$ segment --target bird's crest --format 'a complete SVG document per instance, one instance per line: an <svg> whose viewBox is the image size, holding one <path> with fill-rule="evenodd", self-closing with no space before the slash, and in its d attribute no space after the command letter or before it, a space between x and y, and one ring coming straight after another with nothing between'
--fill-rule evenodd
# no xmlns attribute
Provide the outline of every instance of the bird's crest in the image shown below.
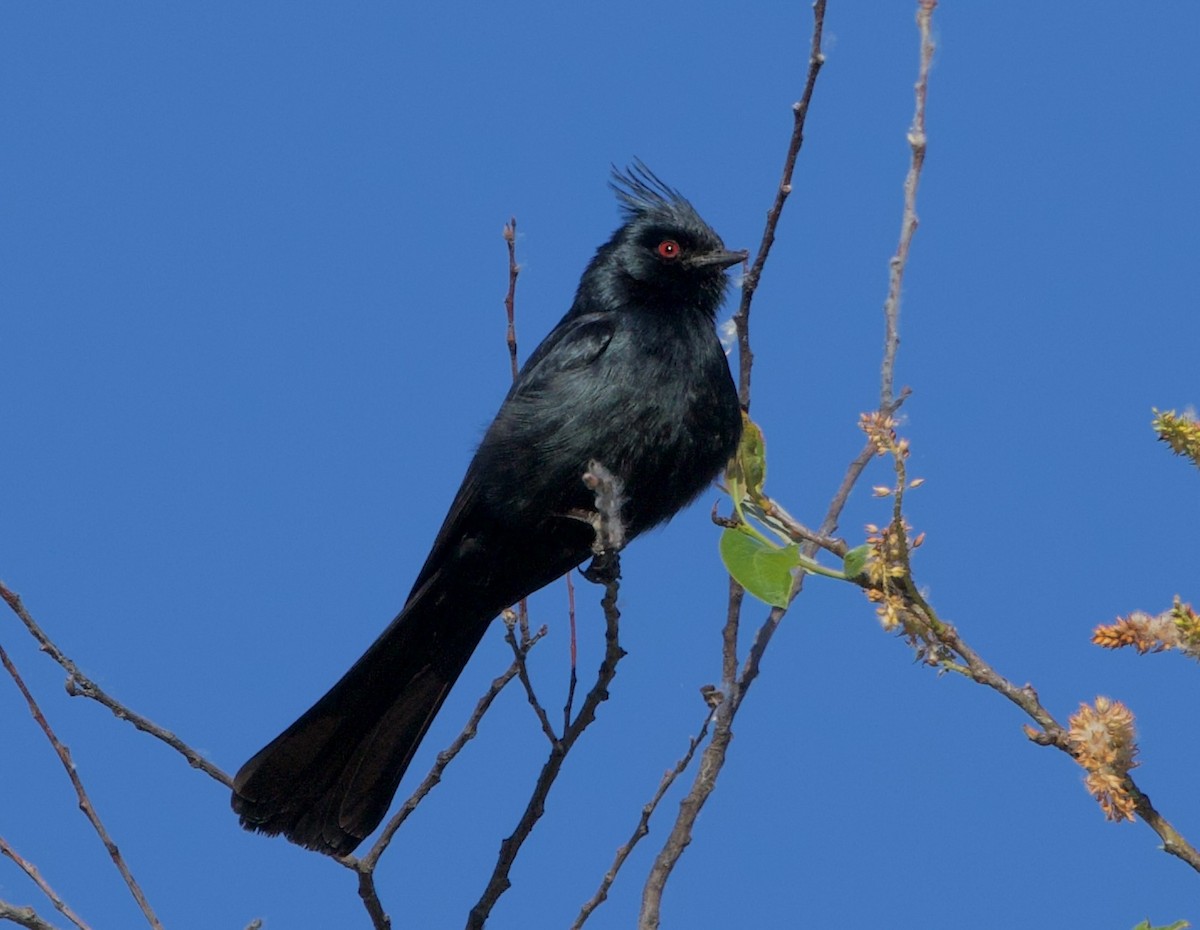
<svg viewBox="0 0 1200 930"><path fill-rule="evenodd" d="M629 221L653 215L667 215L679 220L684 219L705 225L687 199L660 179L639 159L635 159L632 165L623 171L613 166L610 184L618 199L625 219Z"/></svg>

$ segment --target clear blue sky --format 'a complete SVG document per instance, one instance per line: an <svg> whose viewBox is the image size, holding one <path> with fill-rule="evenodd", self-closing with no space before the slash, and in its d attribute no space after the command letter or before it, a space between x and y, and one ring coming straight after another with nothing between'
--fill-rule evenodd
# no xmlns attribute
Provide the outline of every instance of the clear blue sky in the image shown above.
<svg viewBox="0 0 1200 930"><path fill-rule="evenodd" d="M7 5L0 20L0 242L5 258L0 283L0 573L71 656L114 693L232 770L330 685L400 607L480 434L506 390L504 220L520 221L519 334L523 357L566 309L583 265L618 222L605 174L636 155L689 196L731 247L756 247L804 75L810 20L808 4L425 4ZM915 567L932 601L1003 674L1033 685L1060 720L1100 693L1125 700L1138 716L1144 790L1193 842L1200 842L1195 711L1200 669L1181 657L1107 654L1088 644L1091 627L1135 608L1162 610L1175 592L1196 600L1200 477L1152 438L1149 409L1200 403L1196 374L1200 5L942 4L929 105L930 147L904 304L898 380L914 389L902 427L913 443L911 521L928 535ZM1200 877L1161 852L1146 826L1106 824L1067 757L1026 741L1019 712L990 691L919 668L853 587L813 578L776 638L737 726L731 757L665 898L664 927L1132 927L1139 919L1200 921ZM815 524L861 440L855 418L876 402L887 262L896 242L917 56L912 3L829 3L827 52L794 189L755 308L755 414L769 438L770 491L799 517ZM717 679L725 584L708 515L716 490L624 558L624 663L598 722L574 754L490 926L566 927L703 715L698 686ZM238 829L224 790L100 708L63 695L62 675L7 617L0 636L45 704L133 869L168 928L367 926L350 874L318 856ZM511 688L380 867L380 890L398 928L461 927L544 759L545 743L522 695ZM0 682L0 830L96 928L135 927L140 919L10 683ZM413 786L507 658L498 627L473 659L401 790ZM592 927L631 927L646 869L678 802L671 796ZM556 588L532 607L551 630L533 664L548 705L560 706L568 653L562 596ZM852 540L888 512L867 490L889 477L881 462L847 511L841 531ZM581 585L582 671L591 673L601 638L597 591ZM2 861L0 897L52 913L23 875Z"/></svg>

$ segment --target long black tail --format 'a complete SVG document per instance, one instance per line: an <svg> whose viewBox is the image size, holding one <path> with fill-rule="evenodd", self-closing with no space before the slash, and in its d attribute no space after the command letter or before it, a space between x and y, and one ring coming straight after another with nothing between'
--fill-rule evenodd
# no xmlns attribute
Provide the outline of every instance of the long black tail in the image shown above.
<svg viewBox="0 0 1200 930"><path fill-rule="evenodd" d="M453 624L422 605L420 598L409 604L359 660L312 708L246 763L235 777L232 804L244 827L270 834L280 834L307 848L333 855L349 854L382 821L404 773L436 713L487 629L492 614L477 618L455 617Z"/></svg>
<svg viewBox="0 0 1200 930"><path fill-rule="evenodd" d="M244 765L234 779L232 805L246 828L285 837L308 848L336 856L351 852L383 819L404 773L432 721L497 613L575 567L590 553L593 535L590 525L572 518L556 518L539 524L510 526L488 519L474 507L470 473L402 611L356 663L317 703Z"/></svg>

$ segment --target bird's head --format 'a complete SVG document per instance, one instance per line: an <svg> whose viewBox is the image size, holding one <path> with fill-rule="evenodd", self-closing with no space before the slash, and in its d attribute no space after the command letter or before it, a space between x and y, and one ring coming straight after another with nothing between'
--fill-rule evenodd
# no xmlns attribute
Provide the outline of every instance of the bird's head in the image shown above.
<svg viewBox="0 0 1200 930"><path fill-rule="evenodd" d="M673 310L694 310L713 318L723 297L727 281L725 270L748 257L746 251L727 251L721 239L684 197L661 181L640 160L624 172L614 169L611 184L621 205L624 222L607 244L601 247L581 283L581 295L587 285L598 287L593 295L618 305L635 304Z"/></svg>

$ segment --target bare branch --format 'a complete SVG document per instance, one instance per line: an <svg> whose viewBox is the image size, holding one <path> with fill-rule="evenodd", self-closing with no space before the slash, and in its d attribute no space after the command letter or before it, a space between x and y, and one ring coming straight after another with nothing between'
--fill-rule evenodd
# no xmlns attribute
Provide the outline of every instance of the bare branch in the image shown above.
<svg viewBox="0 0 1200 930"><path fill-rule="evenodd" d="M337 860L358 874L359 884L358 892L376 930L386 930L392 925L380 901L374 879L374 871L381 857L402 825L422 801L441 780L446 768L476 734L481 720L504 687L518 674L519 664L546 632L544 626L520 648L520 654L501 675L494 679L488 689L479 700L459 735L446 749L439 753L433 766L423 781L389 821L368 854L360 859L352 856L341 857ZM510 626L506 639L513 635Z"/></svg>
<svg viewBox="0 0 1200 930"><path fill-rule="evenodd" d="M373 869L355 869L358 873L358 895L362 901L375 930L391 930L391 921L378 894L378 890L375 882Z"/></svg>
<svg viewBox="0 0 1200 930"><path fill-rule="evenodd" d="M606 621L606 648L596 679L583 701L576 717L565 729L561 738L552 741L549 756L540 773L525 809L513 833L502 841L494 870L479 899L468 915L466 930L481 930L498 900L511 885L509 873L522 846L543 814L546 799L572 747L595 718L598 706L609 697L608 689L615 676L617 665L625 653L619 643L619 618L618 599L620 578L619 543L624 541L624 528L620 517L621 483L600 463L592 461L583 479L595 494L597 512L594 524L596 531L595 558L584 576L605 586L601 603Z"/></svg>
<svg viewBox="0 0 1200 930"><path fill-rule="evenodd" d="M512 380L515 383L519 375L518 352L515 324L515 296L520 267L516 261L515 246L517 223L514 215L503 229L502 234L506 244L508 260L508 288L504 302L507 322L506 337ZM530 641L530 632L527 599L521 599L515 611L520 632L520 641L523 647Z"/></svg>
<svg viewBox="0 0 1200 930"><path fill-rule="evenodd" d="M725 699L717 709L713 736L704 752L691 788L681 803L676 820L651 869L644 887L639 922L639 930L653 930L659 926L662 894L667 880L691 838L691 833L700 810L714 788L732 737L732 722L749 683L757 673L757 664L784 611L773 610L759 632L748 662L753 671L743 682L737 679L737 638L743 594L741 587L731 578L728 612L723 632L722 664ZM734 318L738 329L739 361L739 396L744 408L749 409L753 360L749 339L749 312L786 198L791 191L794 166L803 141L804 125L824 56L821 46L826 5L825 0L817 0L813 5L814 19L806 83L800 99L793 107L794 120L780 184L773 204L768 212L762 240L754 262L744 278L739 309ZM821 535L827 536L833 531L822 528Z"/></svg>
<svg viewBox="0 0 1200 930"><path fill-rule="evenodd" d="M30 907L18 907L0 899L0 920L8 920L30 930L58 930L55 926L44 920Z"/></svg>
<svg viewBox="0 0 1200 930"><path fill-rule="evenodd" d="M192 767L204 772L227 787L232 788L232 778L169 731L160 727L116 700L80 671L73 661L55 645L27 611L18 595L0 583L0 595L24 624L41 649L67 672L66 689L69 695L87 697L105 706L117 717L130 723L136 728L160 740L181 754Z"/></svg>
<svg viewBox="0 0 1200 930"><path fill-rule="evenodd" d="M18 854L15 850L4 838L0 836L0 853L12 860L39 888L56 909L81 930L92 930L89 926L67 905L42 876L36 866Z"/></svg>
<svg viewBox="0 0 1200 930"><path fill-rule="evenodd" d="M1156 832L1163 841L1163 851L1180 859L1200 873L1200 852L1183 838L1169 821L1164 818L1151 804L1149 797L1145 795L1131 779L1127 779L1127 790L1135 797L1137 814Z"/></svg>
<svg viewBox="0 0 1200 930"><path fill-rule="evenodd" d="M903 515L903 501L908 486L906 463L909 452L908 441L897 438L894 419L881 414L863 417L874 447L893 455L895 476L892 522L887 529L872 533L870 540L875 550L864 584L887 630L899 624L922 662L940 670L954 671L1003 695L1033 719L1040 729L1025 727L1026 736L1039 745L1052 746L1069 755L1090 773L1095 771L1095 759L1089 759L1069 729L1062 726L1042 704L1032 684L1019 687L999 673L962 639L955 627L939 618L916 584L911 568L911 550L920 542L908 543L908 528ZM1163 849L1200 871L1200 853L1157 811L1133 779L1126 764L1120 772L1109 770L1099 799L1109 816L1117 809L1130 819L1135 812L1163 839Z"/></svg>
<svg viewBox="0 0 1200 930"><path fill-rule="evenodd" d="M488 689L479 700L463 729L451 744L437 756L435 763L426 777L389 822L367 856L362 858L362 865L373 868L398 829L427 794L439 783L446 768L472 738L476 737L479 724L495 699L517 673L518 661L515 657L513 662L501 675L494 679ZM522 647L521 662L546 633L544 626Z"/></svg>
<svg viewBox="0 0 1200 930"><path fill-rule="evenodd" d="M515 216L504 226L503 236L507 245L509 272L508 289L505 301L507 320L507 329L506 340L509 352L513 381L517 379L519 373L517 343L515 325L515 291L520 268L515 259L515 243L517 223Z"/></svg>
<svg viewBox="0 0 1200 930"><path fill-rule="evenodd" d="M920 35L920 60L918 78L915 87L915 113L908 137L911 150L911 162L904 186L904 205L901 230L897 251L889 263L889 287L884 307L885 323L885 344L881 375L880 411L891 412L894 408L894 366L899 343L899 315L903 280L913 237L917 228L916 198L926 150L925 116L928 80L934 49L931 26L932 15L938 0L920 0L917 15L917 22Z"/></svg>
<svg viewBox="0 0 1200 930"><path fill-rule="evenodd" d="M506 631L505 640L512 648L518 676L525 690L528 702L535 713L542 731L552 746L558 743L558 738L549 720L547 712L536 695L528 670L522 646L518 644L511 626ZM535 638L539 638L547 632L544 625L537 633Z"/></svg>
<svg viewBox="0 0 1200 930"><path fill-rule="evenodd" d="M928 622L928 633L934 641L946 647L963 661L962 669L971 680L997 691L1017 706L1038 724L1040 732L1027 732L1031 740L1040 745L1051 746L1075 758L1077 753L1067 737L1067 731L1041 703L1035 689L1029 684L1019 687L1000 674L962 639L955 627L938 620L932 609L924 600L911 576L907 574L902 578L904 595L915 616ZM1187 841L1169 821L1153 807L1149 797L1143 793L1131 776L1125 775L1123 789L1133 798L1136 813L1163 841L1162 849L1200 872L1200 851ZM944 662L930 661L935 665L945 665ZM926 630L921 630L920 635L926 635Z"/></svg>
<svg viewBox="0 0 1200 930"><path fill-rule="evenodd" d="M732 722L759 670L761 661L770 640L787 610L773 607L757 633L737 680L729 669L736 661L736 631L742 591L732 580L729 612L723 635L723 661L728 693L717 713L713 737L703 756L691 789L681 803L678 818L646 881L639 921L639 930L653 930L659 926L662 892L670 874L690 839L698 813L714 788L732 736ZM885 306L886 328L884 356L881 368L881 410L891 415L908 394L907 390L896 399L893 387L895 361L898 344L899 291L916 222L916 192L925 151L925 107L928 74L933 50L929 21L937 0L919 0L918 23L921 36L921 59L916 96L916 113L909 138L914 154L905 188L905 207L900 249L890 264L889 298ZM814 5L814 29L804 99L795 107L797 119L786 162L785 180L769 215L763 244L770 245L783 201L790 189L791 172L802 136L802 121L823 56L820 49L825 4L819 0ZM878 451L870 442L851 462L818 532L805 534L802 551L809 557L836 532L840 515L866 465ZM748 408L750 397L750 368L753 358L749 348L748 309L766 255L762 249L747 277L738 316L742 403ZM793 597L801 590L800 578Z"/></svg>
<svg viewBox="0 0 1200 930"><path fill-rule="evenodd" d="M117 846L106 830L88 796L67 748L57 737L6 651L0 646L0 661L24 697L32 715L57 754L76 792L80 808L94 828L150 926L156 930L162 930L162 926L124 860Z"/></svg>
<svg viewBox="0 0 1200 930"><path fill-rule="evenodd" d="M564 730L569 726L570 722L575 694L578 682L577 669L577 630L574 583L570 572L565 576L568 602L569 650L570 666L567 695L563 711L563 724Z"/></svg>
<svg viewBox="0 0 1200 930"><path fill-rule="evenodd" d="M706 713L703 723L698 733L690 739L688 750L672 769L665 773L653 797L643 808L638 822L630 839L617 850L613 863L594 895L582 907L570 930L580 930L592 913L603 903L623 864L639 841L649 833L649 821L659 804L678 776L685 771L707 734L714 712L710 709Z"/></svg>
<svg viewBox="0 0 1200 930"><path fill-rule="evenodd" d="M751 303L762 273L767 257L774 242L776 229L785 202L792 189L792 180L795 164L804 140L804 128L817 78L825 59L821 46L825 14L826 0L818 0L813 4L814 22L806 83L800 98L793 106L793 129L775 199L767 215L767 220L755 259L745 274L741 290L739 308L734 317L738 333L739 361L739 395L743 408L749 409L753 356L749 341L749 320Z"/></svg>
<svg viewBox="0 0 1200 930"><path fill-rule="evenodd" d="M619 588L619 562L616 573L606 583L602 601L606 622L606 651L595 682L586 696L574 721L554 744L539 776L525 810L512 834L502 841L496 866L479 900L469 914L466 926L469 930L481 930L499 897L511 886L509 872L523 844L544 812L545 801L571 748L594 719L598 705L608 698L608 688L615 676L617 663L625 654L619 643L619 611L617 607Z"/></svg>
<svg viewBox="0 0 1200 930"><path fill-rule="evenodd" d="M691 788L680 804L680 808L675 822L651 869L644 887L638 926L639 930L652 930L659 926L662 893L676 863L691 840L692 829L701 809L714 789L717 777L723 765L732 735L731 723L734 710L732 702L727 700L718 707L712 740L703 754Z"/></svg>

